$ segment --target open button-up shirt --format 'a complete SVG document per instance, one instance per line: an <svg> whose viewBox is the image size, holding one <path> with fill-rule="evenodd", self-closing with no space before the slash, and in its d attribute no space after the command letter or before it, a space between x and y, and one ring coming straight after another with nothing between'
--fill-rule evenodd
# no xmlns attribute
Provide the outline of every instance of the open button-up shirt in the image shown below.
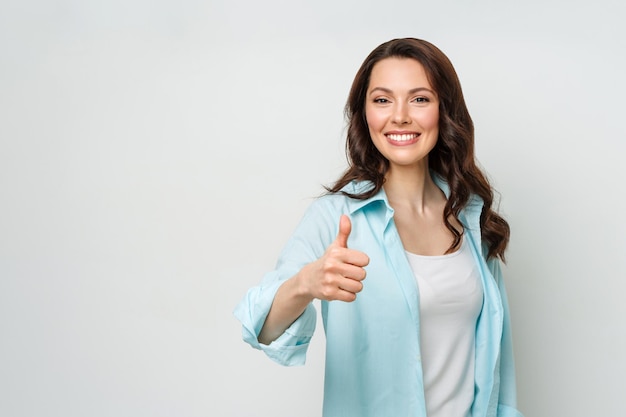
<svg viewBox="0 0 626 417"><path fill-rule="evenodd" d="M271 359L283 365L302 365L316 326L316 312L313 304L276 340L269 345L260 344L257 339L279 286L294 275L305 265L321 257L337 236L340 214L348 214L353 222L348 247L365 252L370 258L363 289L353 303L321 301L322 316L326 337L326 360L323 417L427 417L425 403L419 340L420 328L418 287L393 220L394 212L382 188L377 194L366 200L353 199L340 194L325 195L312 203L281 254L275 270L267 273L259 285L250 289L235 310L235 315L242 323L243 339L255 348L263 350ZM475 396L471 411L472 417L523 417L516 409L516 393L509 313L499 261L495 259L485 260L486 248L482 245L479 220L483 205L480 198L473 196L459 216L481 276L484 295L482 308L476 327ZM360 193L372 185L367 182L353 182L344 189L350 193ZM433 179L445 194L449 195L448 185L434 174Z"/></svg>

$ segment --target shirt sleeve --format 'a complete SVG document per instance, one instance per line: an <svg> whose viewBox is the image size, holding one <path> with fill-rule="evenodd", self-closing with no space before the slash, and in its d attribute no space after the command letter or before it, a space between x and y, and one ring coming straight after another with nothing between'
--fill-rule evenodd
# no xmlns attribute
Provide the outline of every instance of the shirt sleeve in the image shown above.
<svg viewBox="0 0 626 417"><path fill-rule="evenodd" d="M500 369L500 381L498 408L497 417L524 417L517 409L515 370L514 362L512 336L510 321L510 316L507 295L499 259L491 258L488 263L490 269L498 285L501 297L503 309L503 331L502 336L499 367Z"/></svg>
<svg viewBox="0 0 626 417"><path fill-rule="evenodd" d="M234 311L234 315L242 324L242 334L243 340L255 348L264 351L267 356L279 364L287 366L304 365L306 356L306 352L315 329L317 316L316 310L311 302L300 317L278 338L268 345L263 344L258 341L258 336L272 305L277 290L285 281L292 277L305 265L317 259L322 256L326 248L332 241L335 230L338 226L333 224L330 211L323 200L317 199L308 209L291 237L280 254L275 270L266 274L259 285L249 289ZM335 222L339 222L339 214Z"/></svg>

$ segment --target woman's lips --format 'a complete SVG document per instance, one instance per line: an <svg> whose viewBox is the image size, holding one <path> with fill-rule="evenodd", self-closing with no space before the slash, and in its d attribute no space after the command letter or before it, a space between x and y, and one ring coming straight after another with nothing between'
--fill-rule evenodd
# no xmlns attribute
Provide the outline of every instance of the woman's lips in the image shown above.
<svg viewBox="0 0 626 417"><path fill-rule="evenodd" d="M420 135L420 133L389 133L385 134L387 139L391 144L400 146L413 144L417 142Z"/></svg>

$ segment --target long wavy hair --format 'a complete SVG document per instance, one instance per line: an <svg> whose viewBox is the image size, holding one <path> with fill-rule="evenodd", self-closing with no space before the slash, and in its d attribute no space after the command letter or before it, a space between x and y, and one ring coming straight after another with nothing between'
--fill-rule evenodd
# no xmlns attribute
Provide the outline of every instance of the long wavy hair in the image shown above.
<svg viewBox="0 0 626 417"><path fill-rule="evenodd" d="M487 258L500 257L504 262L504 253L508 243L510 232L509 224L491 208L494 200L493 190L486 177L476 163L474 152L474 126L466 106L459 79L451 62L443 52L427 41L411 38L392 40L382 44L372 51L362 64L354 79L345 108L345 114L348 124L347 129L346 152L348 160L348 168L339 180L331 187L326 188L330 192L339 192L357 199L366 199L377 193L383 186L390 163L374 145L370 136L365 113L365 100L372 70L376 63L387 58L407 58L416 60L423 66L429 81L439 98L439 135L437 143L428 156L429 168L447 181L450 192L443 214L444 223L455 238L447 252L452 252L460 246L462 234L449 222L451 217L459 221L459 213L467 204L472 193L478 195L484 203L480 219L482 239L488 246ZM351 194L341 190L353 180L372 181L373 187L360 194Z"/></svg>

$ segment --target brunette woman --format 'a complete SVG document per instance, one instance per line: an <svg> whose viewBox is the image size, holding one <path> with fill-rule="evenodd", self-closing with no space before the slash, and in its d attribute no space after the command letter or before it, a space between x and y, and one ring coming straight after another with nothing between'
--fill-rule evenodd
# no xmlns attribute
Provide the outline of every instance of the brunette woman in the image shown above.
<svg viewBox="0 0 626 417"><path fill-rule="evenodd" d="M457 417L478 416L521 417L516 408L515 382L508 308L500 267L509 238L509 225L493 208L493 190L475 161L473 124L466 107L458 77L448 58L435 46L420 39L395 39L378 46L365 60L355 77L346 106L348 169L341 178L311 205L281 254L276 269L266 275L260 285L249 290L234 312L242 323L244 340L282 365L299 365L305 362L305 354L316 325L316 313L311 301L320 299L326 339L326 362L324 416L393 417Z"/></svg>

